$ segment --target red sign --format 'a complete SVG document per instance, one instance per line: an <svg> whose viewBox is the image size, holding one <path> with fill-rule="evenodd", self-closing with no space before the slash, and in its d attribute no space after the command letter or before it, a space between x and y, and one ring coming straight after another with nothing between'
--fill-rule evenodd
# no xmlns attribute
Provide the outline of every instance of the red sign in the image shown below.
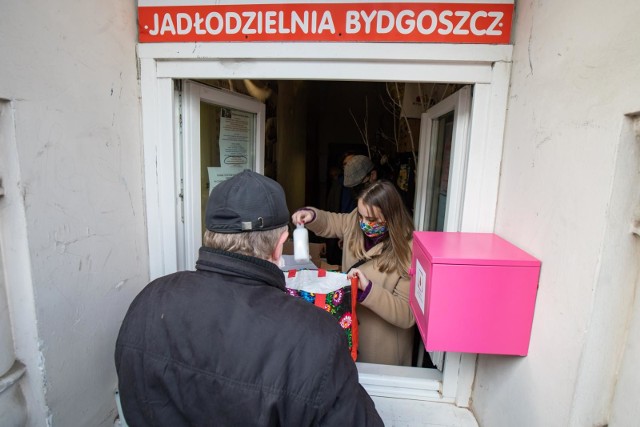
<svg viewBox="0 0 640 427"><path fill-rule="evenodd" d="M143 43L156 42L377 42L509 44L514 4L494 3L324 3L270 4L226 4L187 6L138 6L139 41Z"/></svg>

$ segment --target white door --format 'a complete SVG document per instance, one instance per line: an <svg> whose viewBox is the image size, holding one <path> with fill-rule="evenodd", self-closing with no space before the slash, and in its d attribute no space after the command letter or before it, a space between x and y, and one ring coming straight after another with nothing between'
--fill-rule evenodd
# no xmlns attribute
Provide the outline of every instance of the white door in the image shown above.
<svg viewBox="0 0 640 427"><path fill-rule="evenodd" d="M471 122L471 86L465 86L421 115L421 127L414 221L416 230L423 231L460 231L462 216L469 145L469 134ZM431 359L436 367L443 372L443 385L455 384L455 381L446 381L447 376L458 375L457 371L462 355L453 353L429 352ZM443 386L443 395L449 393L454 395L455 391ZM424 347L420 346L420 352L424 352Z"/></svg>
<svg viewBox="0 0 640 427"><path fill-rule="evenodd" d="M177 240L184 242L184 247L178 250L178 269L194 269L198 251L202 243L204 211L210 190L221 181L246 169L263 173L264 165L265 105L253 98L241 94L215 89L202 84L185 80L182 93L182 142L178 148L181 155L176 156L179 181L178 185L182 199L182 211L178 213L182 219L182 230L178 230L179 236L184 231L184 239Z"/></svg>

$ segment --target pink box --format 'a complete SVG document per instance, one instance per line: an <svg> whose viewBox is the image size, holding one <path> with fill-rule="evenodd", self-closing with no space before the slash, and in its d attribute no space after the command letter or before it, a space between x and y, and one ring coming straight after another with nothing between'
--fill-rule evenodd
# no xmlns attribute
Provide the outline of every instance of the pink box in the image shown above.
<svg viewBox="0 0 640 427"><path fill-rule="evenodd" d="M414 232L410 304L427 350L508 355L526 355L528 350L540 269L540 261L503 239L491 233L429 232Z"/></svg>

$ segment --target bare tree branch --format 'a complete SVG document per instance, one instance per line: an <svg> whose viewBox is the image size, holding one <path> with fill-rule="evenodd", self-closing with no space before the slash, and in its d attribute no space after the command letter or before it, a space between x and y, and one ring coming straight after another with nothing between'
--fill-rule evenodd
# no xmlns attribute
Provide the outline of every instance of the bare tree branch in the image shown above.
<svg viewBox="0 0 640 427"><path fill-rule="evenodd" d="M365 96L365 113L363 121L363 127L360 126L351 109L348 110L360 134L363 141L366 146L369 157L371 158L371 151L368 136L368 100Z"/></svg>

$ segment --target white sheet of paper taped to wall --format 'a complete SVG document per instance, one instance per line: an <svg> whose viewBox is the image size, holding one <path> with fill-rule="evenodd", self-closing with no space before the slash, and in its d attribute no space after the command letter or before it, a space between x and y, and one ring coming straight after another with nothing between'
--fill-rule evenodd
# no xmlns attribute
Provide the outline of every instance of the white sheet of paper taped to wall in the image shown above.
<svg viewBox="0 0 640 427"><path fill-rule="evenodd" d="M233 176L242 171L242 168L217 167L207 167L209 180L209 194L213 188L221 182Z"/></svg>

